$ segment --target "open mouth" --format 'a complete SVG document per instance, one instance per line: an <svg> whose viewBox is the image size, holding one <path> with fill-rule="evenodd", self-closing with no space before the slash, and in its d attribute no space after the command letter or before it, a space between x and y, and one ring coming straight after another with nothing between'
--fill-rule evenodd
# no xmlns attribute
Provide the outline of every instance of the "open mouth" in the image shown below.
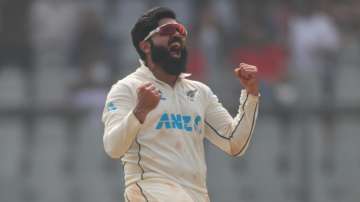
<svg viewBox="0 0 360 202"><path fill-rule="evenodd" d="M180 43L181 42L172 42L169 47L169 51L171 56L175 57L179 57L181 56L181 52L182 46Z"/></svg>

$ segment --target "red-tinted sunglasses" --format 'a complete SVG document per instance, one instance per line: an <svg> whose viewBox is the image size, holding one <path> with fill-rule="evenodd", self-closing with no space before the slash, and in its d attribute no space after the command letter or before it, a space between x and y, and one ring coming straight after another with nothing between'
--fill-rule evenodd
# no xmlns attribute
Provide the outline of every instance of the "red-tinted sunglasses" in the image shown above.
<svg viewBox="0 0 360 202"><path fill-rule="evenodd" d="M170 24L165 24L158 27L150 32L144 39L144 41L148 40L151 36L157 33L159 33L161 36L172 35L176 33L176 31L180 33L179 34L185 37L187 36L187 31L185 27L181 24L175 23L168 23Z"/></svg>

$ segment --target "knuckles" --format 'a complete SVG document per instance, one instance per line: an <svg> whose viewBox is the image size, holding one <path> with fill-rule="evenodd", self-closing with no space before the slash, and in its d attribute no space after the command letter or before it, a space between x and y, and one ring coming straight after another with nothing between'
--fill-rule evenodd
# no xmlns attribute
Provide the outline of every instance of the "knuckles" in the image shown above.
<svg viewBox="0 0 360 202"><path fill-rule="evenodd" d="M258 71L258 68L256 66L247 64L245 63L240 63L238 67L234 70L234 72L240 79L245 80L251 80L256 79L256 75Z"/></svg>

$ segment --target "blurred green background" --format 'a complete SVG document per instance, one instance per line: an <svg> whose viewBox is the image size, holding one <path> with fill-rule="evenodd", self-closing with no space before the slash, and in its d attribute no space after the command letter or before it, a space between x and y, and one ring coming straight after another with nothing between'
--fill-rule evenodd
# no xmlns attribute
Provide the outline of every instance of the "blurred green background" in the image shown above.
<svg viewBox="0 0 360 202"><path fill-rule="evenodd" d="M241 158L230 158L206 142L208 169L208 185L212 202L360 202L360 71L360 1L355 0L197 0L0 0L0 202L115 202L123 201L122 162L109 159L103 151L101 114L106 95L112 84L138 67L138 57L131 43L129 31L139 16L151 6L166 6L175 10L179 19L189 30L188 46L190 53L188 68L193 78L204 82L209 85L232 114L236 113L241 86L231 71L241 62L257 65L260 71L262 97L258 123L248 152Z"/></svg>

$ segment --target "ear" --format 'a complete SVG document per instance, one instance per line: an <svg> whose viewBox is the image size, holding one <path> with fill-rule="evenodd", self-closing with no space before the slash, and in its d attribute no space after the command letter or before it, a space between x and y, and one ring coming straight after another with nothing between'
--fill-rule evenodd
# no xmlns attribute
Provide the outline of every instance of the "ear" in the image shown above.
<svg viewBox="0 0 360 202"><path fill-rule="evenodd" d="M139 44L140 49L146 54L149 54L151 50L151 46L149 42L145 41L141 41Z"/></svg>

